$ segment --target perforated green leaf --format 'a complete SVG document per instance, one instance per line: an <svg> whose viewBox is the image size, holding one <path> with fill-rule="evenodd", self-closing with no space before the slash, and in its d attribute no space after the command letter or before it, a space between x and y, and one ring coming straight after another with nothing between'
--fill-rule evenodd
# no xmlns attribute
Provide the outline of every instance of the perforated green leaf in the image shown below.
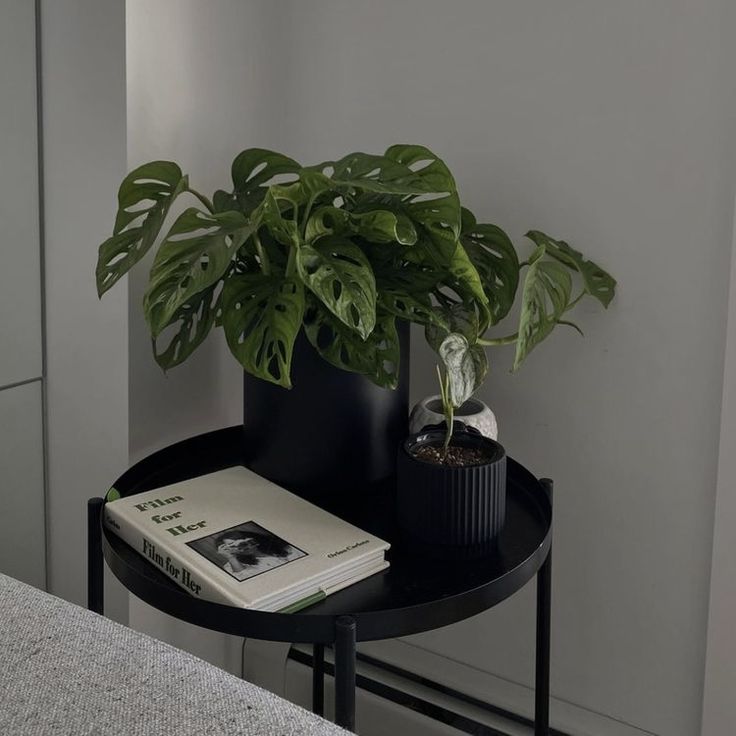
<svg viewBox="0 0 736 736"><path fill-rule="evenodd" d="M243 211L247 213L254 209L261 203L269 186L277 183L283 185L290 181L295 181L302 167L294 160L282 154L265 149L257 148L243 150L234 160L231 171L234 188L233 196ZM215 203L225 205L227 193L216 193Z"/></svg>
<svg viewBox="0 0 736 736"><path fill-rule="evenodd" d="M445 163L431 151L423 146L409 145L394 145L385 152L387 157L414 171L415 175L421 178L426 187L421 194L413 194L405 198L402 203L405 213L426 232L427 240L420 240L424 247L428 260L439 267L445 266L452 260L461 226L461 211L454 178Z"/></svg>
<svg viewBox="0 0 736 736"><path fill-rule="evenodd" d="M547 254L562 263L569 268L580 273L586 293L598 300L606 309L615 295L616 280L594 262L585 259L581 253L570 246L564 241L554 239L540 231L530 231L525 235L538 246L544 246Z"/></svg>
<svg viewBox="0 0 736 736"><path fill-rule="evenodd" d="M430 295L437 283L437 273L417 265L403 261L400 251L396 254L396 249L373 248L367 250L374 271L377 287L377 304L386 311L404 320L423 325L430 323L445 325L443 317L432 303Z"/></svg>
<svg viewBox="0 0 736 736"><path fill-rule="evenodd" d="M278 275L242 274L229 277L223 290L223 304L222 323L230 350L247 372L255 376L287 388L291 387L290 373L294 342L301 327L304 312L305 298L303 284L296 279L282 277Z"/></svg>
<svg viewBox="0 0 736 736"><path fill-rule="evenodd" d="M332 179L352 192L355 212L385 209L412 220L418 232L418 250L413 257L416 262L426 261L438 267L446 267L450 262L460 230L460 206L453 177L444 162L426 147L413 145L397 145L389 148L383 156L354 153L336 162L327 162L317 167L321 171L328 172Z"/></svg>
<svg viewBox="0 0 736 736"><path fill-rule="evenodd" d="M443 319L432 304L428 295L417 292L412 294L401 290L381 289L378 293L377 302L384 310L406 321L422 325L433 324L444 325Z"/></svg>
<svg viewBox="0 0 736 736"><path fill-rule="evenodd" d="M412 245L416 242L417 236L414 226L409 218L386 210L375 210L370 212L354 214L344 209L331 206L323 206L314 211L307 221L305 231L305 239L307 244L327 235L337 234L357 235L372 243L385 243L396 242L403 245Z"/></svg>
<svg viewBox="0 0 736 736"><path fill-rule="evenodd" d="M517 343L513 371L517 369L532 349L548 336L562 317L570 301L572 282L569 270L556 261L544 261L545 245L540 245L529 259L529 266L524 281Z"/></svg>
<svg viewBox="0 0 736 736"><path fill-rule="evenodd" d="M441 185L439 190L435 190L436 181L432 181L422 174L413 172L409 167L391 157L355 152L345 156L337 161L327 161L309 168L329 176L335 183L339 191L355 190L377 194L412 195L444 190Z"/></svg>
<svg viewBox="0 0 736 736"><path fill-rule="evenodd" d="M421 190L416 194L427 193L448 193L456 191L455 181L448 167L436 154L426 147L420 145L402 144L396 144L388 148L385 153L385 157L409 169L416 179ZM458 233L460 212L458 206Z"/></svg>
<svg viewBox="0 0 736 736"><path fill-rule="evenodd" d="M496 324L508 314L514 302L519 280L519 263L516 251L510 239L502 229L492 224L477 224L469 211L464 210L463 225L461 241L470 259L474 265L480 277L483 289L488 299L491 318L491 324Z"/></svg>
<svg viewBox="0 0 736 736"><path fill-rule="evenodd" d="M253 231L253 227L243 213L233 211L211 215L190 207L178 217L158 250L151 269L149 285L144 298L144 309L153 337L157 337L182 306L186 305L195 295L217 282L229 267L234 254Z"/></svg>
<svg viewBox="0 0 736 736"><path fill-rule="evenodd" d="M491 317L488 298L485 293L479 273L461 243L457 242L449 268L451 278L448 283L461 297L466 304L478 309L479 325L480 334L487 329Z"/></svg>
<svg viewBox="0 0 736 736"><path fill-rule="evenodd" d="M142 258L153 244L160 231L173 200L187 188L188 181L177 164L166 161L155 161L143 165L130 172L121 183L118 194L118 210L112 236L100 245L96 270L97 289L100 296L108 290Z"/></svg>
<svg viewBox="0 0 736 736"><path fill-rule="evenodd" d="M353 243L338 236L329 236L319 240L312 245L305 245L298 248L296 256L296 265L301 279L309 288L336 317L364 338L371 334L376 322L376 287L374 275L365 254Z"/></svg>
<svg viewBox="0 0 736 736"><path fill-rule="evenodd" d="M308 300L309 304L304 319L305 332L309 340L323 358L333 365L341 369L366 375L376 384L384 388L393 389L398 385L400 365L400 345L394 315L379 311L374 331L363 341L356 333L341 322L319 302L312 295Z"/></svg>
<svg viewBox="0 0 736 736"><path fill-rule="evenodd" d="M221 306L221 281L190 297L177 311L170 320L170 326L157 338L153 339L153 350L156 361L165 371L184 362L205 339L215 323ZM164 349L159 349L159 344L168 338L168 343Z"/></svg>
<svg viewBox="0 0 736 736"><path fill-rule="evenodd" d="M258 226L265 225L274 239L280 243L289 247L295 246L299 241L299 236L297 223L293 219L284 217L278 200L274 196L270 188L266 193L261 204L254 210L251 216L252 221Z"/></svg>

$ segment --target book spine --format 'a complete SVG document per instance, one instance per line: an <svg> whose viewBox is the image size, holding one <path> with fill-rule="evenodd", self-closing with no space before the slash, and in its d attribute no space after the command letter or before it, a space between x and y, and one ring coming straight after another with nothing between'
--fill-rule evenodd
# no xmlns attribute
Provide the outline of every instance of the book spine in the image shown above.
<svg viewBox="0 0 736 736"><path fill-rule="evenodd" d="M181 587L196 597L213 602L244 607L244 603L231 594L228 590L211 579L196 563L182 559L175 546L154 538L147 531L143 525L139 525L105 505L104 510L104 518L105 526L158 568Z"/></svg>

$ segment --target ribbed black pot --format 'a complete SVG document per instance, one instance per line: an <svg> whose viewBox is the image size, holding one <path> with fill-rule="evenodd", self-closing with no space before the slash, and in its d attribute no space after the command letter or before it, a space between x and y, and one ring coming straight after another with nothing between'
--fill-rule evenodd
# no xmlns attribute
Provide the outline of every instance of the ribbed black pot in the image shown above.
<svg viewBox="0 0 736 736"><path fill-rule="evenodd" d="M302 332L295 343L292 365L292 389L288 390L245 374L244 395L245 462L253 471L316 503L331 509L346 496L356 494L377 484L391 485L395 479L397 447L408 431L409 323L398 323L401 348L400 386L395 390L379 388L364 376L335 368L321 358Z"/></svg>
<svg viewBox="0 0 736 736"><path fill-rule="evenodd" d="M506 456L504 448L498 443L481 435L477 431L455 430L452 444L470 447L486 448L491 451L491 458L486 464L463 467L450 467L436 464L417 458L413 453L423 445L442 446L446 432L442 428L432 429L426 428L421 432L411 436L399 448L397 468L397 516L403 537L423 554L442 559L468 559L484 555L492 550L505 519L506 483Z"/></svg>

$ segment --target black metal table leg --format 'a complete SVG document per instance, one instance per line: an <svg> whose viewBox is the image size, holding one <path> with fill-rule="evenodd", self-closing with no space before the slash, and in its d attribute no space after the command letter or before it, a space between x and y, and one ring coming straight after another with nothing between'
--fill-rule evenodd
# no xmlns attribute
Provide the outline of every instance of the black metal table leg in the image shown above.
<svg viewBox="0 0 736 736"><path fill-rule="evenodd" d="M87 602L88 609L102 615L104 611L104 569L100 521L104 499L98 497L89 499L88 504L88 584Z"/></svg>
<svg viewBox="0 0 736 736"><path fill-rule="evenodd" d="M313 647L312 674L312 710L316 715L324 716L324 645L316 643Z"/></svg>
<svg viewBox="0 0 736 736"><path fill-rule="evenodd" d="M353 731L355 727L355 691L356 669L356 622L351 616L342 616L337 619L335 627L335 722L347 730Z"/></svg>
<svg viewBox="0 0 736 736"><path fill-rule="evenodd" d="M535 719L535 736L549 736L550 663L551 621L551 572L552 552L551 545L547 556L537 575L536 647ZM553 483L550 479L542 479L541 481L552 504Z"/></svg>

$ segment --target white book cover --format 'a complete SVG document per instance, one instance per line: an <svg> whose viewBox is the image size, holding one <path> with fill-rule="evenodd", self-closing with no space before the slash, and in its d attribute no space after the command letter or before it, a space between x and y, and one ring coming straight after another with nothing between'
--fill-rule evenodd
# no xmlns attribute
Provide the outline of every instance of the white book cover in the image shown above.
<svg viewBox="0 0 736 736"><path fill-rule="evenodd" d="M297 610L387 567L384 555L390 544L336 517L241 466L236 466L178 483L105 503L104 519L106 526L194 596L238 606L263 610Z"/></svg>

